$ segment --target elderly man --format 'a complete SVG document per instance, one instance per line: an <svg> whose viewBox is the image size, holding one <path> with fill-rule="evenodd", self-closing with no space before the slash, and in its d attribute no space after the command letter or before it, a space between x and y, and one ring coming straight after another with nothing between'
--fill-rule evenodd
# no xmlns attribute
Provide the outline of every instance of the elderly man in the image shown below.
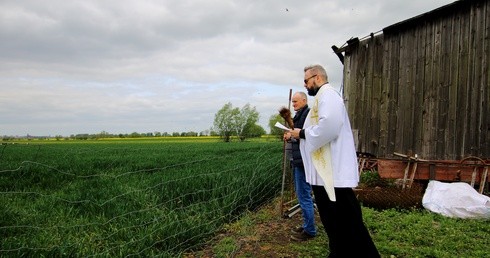
<svg viewBox="0 0 490 258"><path fill-rule="evenodd" d="M304 167L299 145L300 145L299 141L293 138L291 139L291 133L287 132L284 136L285 140L291 140L292 146L292 159L291 164L293 169L296 194L298 201L302 211L303 225L293 229L292 232L291 239L297 241L304 241L312 238L316 236L316 232L313 201L311 186L306 181ZM293 108L296 113L293 119L294 127L297 128L302 128L309 111L309 108L307 104L307 95L303 92L296 92L292 98L292 102Z"/></svg>
<svg viewBox="0 0 490 258"><path fill-rule="evenodd" d="M312 187L321 220L329 239L330 257L380 257L368 231L363 222L361 208L353 190L357 185L359 180L356 154L354 142L348 115L342 98L336 90L329 85L327 73L321 65L313 65L304 68L304 83L309 95L315 97L310 111L302 128L295 128L290 131L293 138L300 139L300 148L305 168L306 180Z"/></svg>

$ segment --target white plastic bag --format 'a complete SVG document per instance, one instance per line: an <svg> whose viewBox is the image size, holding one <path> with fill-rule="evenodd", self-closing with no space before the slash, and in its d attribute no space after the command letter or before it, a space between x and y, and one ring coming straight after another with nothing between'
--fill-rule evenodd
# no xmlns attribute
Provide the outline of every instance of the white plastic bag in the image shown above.
<svg viewBox="0 0 490 258"><path fill-rule="evenodd" d="M480 194L472 187L468 184L463 182L447 183L436 181L430 181L423 197L422 202L423 207L431 211L448 217L461 218L490 219L490 197Z"/></svg>

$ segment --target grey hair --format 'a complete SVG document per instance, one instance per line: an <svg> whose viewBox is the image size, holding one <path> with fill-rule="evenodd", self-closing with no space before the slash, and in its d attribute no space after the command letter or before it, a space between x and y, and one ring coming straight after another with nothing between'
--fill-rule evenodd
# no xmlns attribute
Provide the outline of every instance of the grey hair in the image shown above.
<svg viewBox="0 0 490 258"><path fill-rule="evenodd" d="M306 100L307 102L307 94L301 91L299 91L294 94L299 94L301 97L302 98Z"/></svg>
<svg viewBox="0 0 490 258"><path fill-rule="evenodd" d="M319 76L324 78L326 83L328 83L328 76L326 71L323 66L319 65L320 64L317 64L313 65L307 66L304 68L304 72L309 71L307 70L312 70L312 73L316 74Z"/></svg>

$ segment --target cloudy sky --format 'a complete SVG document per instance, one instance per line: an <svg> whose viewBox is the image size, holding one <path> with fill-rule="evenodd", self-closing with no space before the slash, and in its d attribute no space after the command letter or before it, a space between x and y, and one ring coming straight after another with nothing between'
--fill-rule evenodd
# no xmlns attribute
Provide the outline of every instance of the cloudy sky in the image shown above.
<svg viewBox="0 0 490 258"><path fill-rule="evenodd" d="M288 103L289 88L295 91L303 90L303 66L316 63L324 65L334 86L339 87L342 80L342 65L331 49L332 45L342 46L351 37L362 37L396 23L453 2L449 0L304 0L263 0L259 1L243 0L82 0L78 1L54 0L0 0L0 135L68 135L82 133L127 133L203 131L211 128L215 113L228 102L239 108L248 103L260 113L260 124L267 130L268 118Z"/></svg>

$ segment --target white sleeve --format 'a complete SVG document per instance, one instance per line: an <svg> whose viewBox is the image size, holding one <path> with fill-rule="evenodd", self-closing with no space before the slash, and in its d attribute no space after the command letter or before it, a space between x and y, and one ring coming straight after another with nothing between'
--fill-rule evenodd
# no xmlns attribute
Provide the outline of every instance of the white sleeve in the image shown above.
<svg viewBox="0 0 490 258"><path fill-rule="evenodd" d="M305 129L305 139L308 144L308 149L315 150L336 139L340 133L344 122L343 119L343 113L344 111L342 98L333 90L326 90L318 100L318 111L319 119L318 125L312 125L306 128Z"/></svg>

